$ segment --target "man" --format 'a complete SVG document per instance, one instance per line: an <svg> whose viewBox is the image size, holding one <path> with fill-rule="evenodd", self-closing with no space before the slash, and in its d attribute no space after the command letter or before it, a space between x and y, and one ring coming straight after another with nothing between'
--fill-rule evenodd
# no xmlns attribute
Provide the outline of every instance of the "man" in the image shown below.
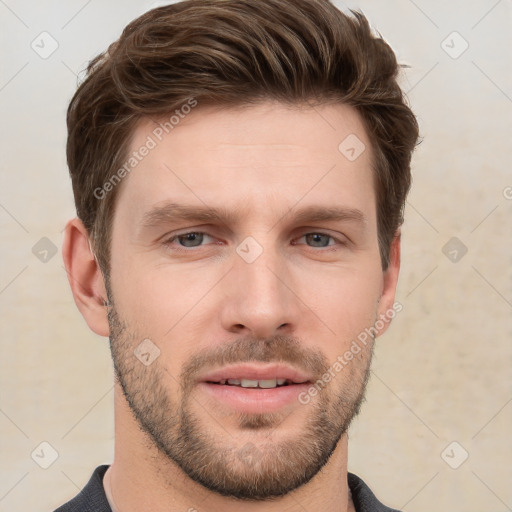
<svg viewBox="0 0 512 512"><path fill-rule="evenodd" d="M115 370L115 451L113 465L98 467L81 493L57 511L320 511L387 511L362 480L347 471L347 430L364 397L374 341L386 329L400 307L394 300L400 261L400 230L404 201L410 185L410 159L418 137L418 125L396 82L399 67L390 46L373 35L363 14L344 15L326 0L190 0L150 11L127 26L119 40L89 65L88 75L72 99L68 113L68 157L78 217L67 224L63 255L75 301L92 331L109 338Z"/></svg>

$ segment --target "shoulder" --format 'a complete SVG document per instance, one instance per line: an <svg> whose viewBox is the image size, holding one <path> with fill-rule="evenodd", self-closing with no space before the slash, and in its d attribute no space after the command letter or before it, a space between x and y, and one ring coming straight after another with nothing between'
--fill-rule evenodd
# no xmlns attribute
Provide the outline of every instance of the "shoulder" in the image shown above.
<svg viewBox="0 0 512 512"><path fill-rule="evenodd" d="M88 482L80 492L80 493L71 500L58 508L53 512L112 512L106 497L103 486L103 477L109 465L101 465L96 468L93 473Z"/></svg>
<svg viewBox="0 0 512 512"><path fill-rule="evenodd" d="M348 472L348 484L352 494L352 498L357 512L400 512L395 509L390 508L382 504L376 497L371 490L361 478L354 474Z"/></svg>

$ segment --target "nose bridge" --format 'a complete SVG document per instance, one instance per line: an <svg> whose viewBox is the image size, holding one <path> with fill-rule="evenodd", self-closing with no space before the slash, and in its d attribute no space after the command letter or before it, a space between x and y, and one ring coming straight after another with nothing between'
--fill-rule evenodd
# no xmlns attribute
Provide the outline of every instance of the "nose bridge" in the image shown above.
<svg viewBox="0 0 512 512"><path fill-rule="evenodd" d="M287 326L289 330L296 324L298 316L296 300L286 284L288 274L286 262L276 249L269 242L264 246L259 244L253 239L245 240L237 249L237 253L230 275L231 283L229 295L226 299L225 316L224 320L225 328L241 330L242 326L258 336L269 336L276 333L277 329Z"/></svg>
<svg viewBox="0 0 512 512"><path fill-rule="evenodd" d="M245 283L244 287L252 296L255 300L264 304L268 302L272 304L274 300L281 295L283 283L279 278L280 269L283 267L276 252L271 249L267 249L254 261L250 263L242 259L244 261L238 261L235 266L236 270L239 274L241 282Z"/></svg>

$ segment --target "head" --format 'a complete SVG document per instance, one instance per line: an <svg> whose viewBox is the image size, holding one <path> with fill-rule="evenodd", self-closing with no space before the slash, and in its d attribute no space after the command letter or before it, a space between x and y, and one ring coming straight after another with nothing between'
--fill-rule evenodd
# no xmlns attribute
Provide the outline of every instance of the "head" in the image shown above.
<svg viewBox="0 0 512 512"><path fill-rule="evenodd" d="M362 13L343 14L326 0L266 0L257 2L189 0L150 11L128 25L117 42L91 62L68 110L68 160L79 221L69 225L64 254L77 304L94 332L109 336L117 380L136 420L160 453L197 482L218 493L245 499L266 499L284 494L311 480L328 461L363 400L375 335L383 333L395 313L394 295L399 265L399 231L410 178L410 162L419 129L397 83L399 66L389 45L372 33ZM242 378L273 386L271 374L287 376L284 389L242 389L236 386ZM245 401L241 404L240 393L256 393ZM232 390L225 377L236 380Z"/></svg>

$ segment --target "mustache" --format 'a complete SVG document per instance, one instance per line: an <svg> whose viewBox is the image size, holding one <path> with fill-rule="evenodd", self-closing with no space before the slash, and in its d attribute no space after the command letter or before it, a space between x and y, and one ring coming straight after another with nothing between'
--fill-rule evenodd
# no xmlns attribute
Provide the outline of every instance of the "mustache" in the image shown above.
<svg viewBox="0 0 512 512"><path fill-rule="evenodd" d="M329 369L328 359L319 351L306 347L295 337L283 335L276 335L270 338L264 339L249 336L243 337L224 345L202 350L199 354L192 356L182 369L180 380L185 388L193 386L199 373L211 368L215 368L233 364L253 362L272 363L284 363L299 369L314 376L316 381Z"/></svg>

